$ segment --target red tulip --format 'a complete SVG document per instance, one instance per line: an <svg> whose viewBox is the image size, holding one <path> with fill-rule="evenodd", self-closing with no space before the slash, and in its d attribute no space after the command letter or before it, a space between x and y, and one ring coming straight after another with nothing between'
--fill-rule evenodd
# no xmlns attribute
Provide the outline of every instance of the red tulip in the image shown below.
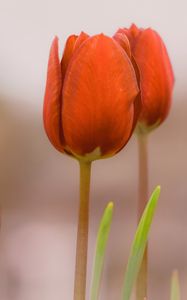
<svg viewBox="0 0 187 300"><path fill-rule="evenodd" d="M142 110L139 119L138 128L142 131L149 131L164 121L168 114L171 104L172 93L174 82L173 72L166 48L161 38L156 31L149 28L147 29L139 29L134 24L128 29L119 29L115 35L115 39L118 39L118 43L126 50L127 46L124 46L124 42L125 38L128 38L130 45L132 57L135 61L139 69L140 75L140 85L142 101Z"/></svg>
<svg viewBox="0 0 187 300"><path fill-rule="evenodd" d="M59 151L67 153L76 157L84 157L89 160L93 160L99 158L112 155L119 151L127 142L131 134L137 120L139 103L139 90L134 69L131 62L126 53L118 44L115 40L102 34L91 37L82 32L79 36L70 36L67 41L61 62L59 59L58 50L58 39L55 38L51 47L48 66L47 80L44 103L44 126L49 139L51 142Z"/></svg>

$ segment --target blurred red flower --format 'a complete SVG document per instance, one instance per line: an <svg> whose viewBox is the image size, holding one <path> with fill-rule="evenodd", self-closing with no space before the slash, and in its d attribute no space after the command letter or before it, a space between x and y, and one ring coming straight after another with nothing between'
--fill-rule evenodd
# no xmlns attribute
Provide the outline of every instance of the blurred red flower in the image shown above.
<svg viewBox="0 0 187 300"><path fill-rule="evenodd" d="M128 29L126 28L118 30L114 37L126 52L127 46L127 41L123 42L128 38L130 45L130 50L128 50L132 59L134 59L138 67L140 75L140 86L142 102L142 109L137 127L142 131L148 131L156 127L166 119L170 108L174 81L174 77L171 64L168 55L166 48L161 38L158 33L150 28L146 29L139 29L134 24Z"/></svg>

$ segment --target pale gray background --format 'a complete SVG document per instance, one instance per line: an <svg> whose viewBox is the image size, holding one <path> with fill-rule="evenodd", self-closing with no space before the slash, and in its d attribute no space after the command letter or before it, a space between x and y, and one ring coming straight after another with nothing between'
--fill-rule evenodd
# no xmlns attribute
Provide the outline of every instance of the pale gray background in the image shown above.
<svg viewBox="0 0 187 300"><path fill-rule="evenodd" d="M72 33L79 33L82 29L90 34L103 32L111 36L118 27L128 26L133 22L142 27L151 26L161 34L167 46L173 64L176 80L173 105L170 116L165 123L150 136L150 191L159 182L162 187L162 193L156 217L152 228L150 246L150 300L169 300L170 275L173 268L179 268L182 287L182 299L185 299L187 276L187 238L186 234L187 216L186 180L187 176L187 162L186 157L187 149L186 126L187 105L186 100L187 86L186 82L187 64L186 60L187 34L186 1L144 1L87 1L42 1L0 0L0 7L0 128L0 175L2 212L3 216L0 240L0 300L72 300L72 295L78 198L78 167L75 161L60 154L50 145L44 133L41 120L47 61L50 43L54 35L59 35L62 50L66 37ZM126 261L136 222L137 188L137 148L135 137L120 154L110 159L94 163L92 180L90 238L89 273L98 220L107 201L115 200L115 212L105 268L101 300L118 300Z"/></svg>

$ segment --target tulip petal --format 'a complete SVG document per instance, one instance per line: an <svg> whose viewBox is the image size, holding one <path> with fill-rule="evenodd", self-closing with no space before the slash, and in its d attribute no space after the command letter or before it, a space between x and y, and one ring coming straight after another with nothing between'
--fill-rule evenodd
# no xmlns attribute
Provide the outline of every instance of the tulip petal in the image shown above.
<svg viewBox="0 0 187 300"><path fill-rule="evenodd" d="M166 49L161 39L158 34L154 31L150 29L146 29L140 33L136 40L133 50L133 54L138 66L140 71L141 81L141 85L142 97L144 100L143 105L143 109L140 117L140 121L146 121L148 125L153 125L159 122L160 123L165 119L168 113L170 107L171 101L172 89L174 82L173 72Z"/></svg>
<svg viewBox="0 0 187 300"><path fill-rule="evenodd" d="M123 34L125 33L120 31L122 30L118 30L114 36L113 38L115 39L126 52L130 59L131 57L131 53L130 44L128 39L126 35L127 34Z"/></svg>
<svg viewBox="0 0 187 300"><path fill-rule="evenodd" d="M63 82L66 74L66 71L73 54L74 54L75 50L77 50L86 39L88 39L89 36L86 33L82 32L81 33L79 36L75 35L72 35L67 39L63 55L61 63L62 73L62 80Z"/></svg>
<svg viewBox="0 0 187 300"><path fill-rule="evenodd" d="M136 43L136 40L138 37L143 31L143 29L141 28L139 28L134 24L133 23L129 29L123 28L125 29L122 29L124 33L125 33L129 40L131 45L132 51Z"/></svg>
<svg viewBox="0 0 187 300"><path fill-rule="evenodd" d="M121 28L115 33L114 38L117 42L126 52L131 60L132 65L133 65L137 80L137 82L140 89L140 74L139 69L137 65L133 55L132 56L129 40L129 36L132 35L137 36L138 34L138 28L133 24L130 29L131 30L121 29ZM134 117L132 129L131 134L129 137L130 140L131 135L132 135L137 123L138 119L139 118L142 106L142 102L141 93L139 93L136 98L136 99L134 103Z"/></svg>
<svg viewBox="0 0 187 300"><path fill-rule="evenodd" d="M135 98L139 91L134 70L130 61L127 55L119 45L112 39L101 34L90 38L86 40L73 56L68 68L63 89L63 110L62 108L64 134L66 142L71 150L78 155L84 155L92 152L99 147L102 154L113 154L126 144L132 129L134 114L134 104Z"/></svg>
<svg viewBox="0 0 187 300"><path fill-rule="evenodd" d="M137 65L133 55L131 51L133 48L134 40L138 35L138 31L137 33L138 28L133 24L129 30L124 28L125 29L120 28L115 34L113 38L117 41L117 42L125 51L128 55L134 68L139 86L140 84L140 73Z"/></svg>
<svg viewBox="0 0 187 300"><path fill-rule="evenodd" d="M58 39L56 36L52 44L50 51L48 66L46 87L44 101L44 109L43 113L44 123L45 130L51 143L60 151L63 152L63 136L61 124L61 99L62 81L61 70L58 53Z"/></svg>
<svg viewBox="0 0 187 300"><path fill-rule="evenodd" d="M83 32L80 32L82 33L78 36L75 46L75 50L77 50L82 44L84 42L89 38L89 35Z"/></svg>
<svg viewBox="0 0 187 300"><path fill-rule="evenodd" d="M62 81L64 81L65 76L68 65L73 54L76 42L78 38L78 36L74 35L70 35L66 42L66 44L64 50L64 52L62 58L61 64L62 74Z"/></svg>

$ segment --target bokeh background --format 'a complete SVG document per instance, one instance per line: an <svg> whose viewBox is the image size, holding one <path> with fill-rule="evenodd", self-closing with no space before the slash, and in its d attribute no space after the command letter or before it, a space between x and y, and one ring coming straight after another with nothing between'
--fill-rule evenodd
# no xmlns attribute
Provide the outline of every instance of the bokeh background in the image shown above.
<svg viewBox="0 0 187 300"><path fill-rule="evenodd" d="M174 267L179 269L182 292L182 299L186 299L187 291L187 200L185 191L187 179L187 134L187 86L186 82L187 66L186 54L187 36L186 0L175 1L125 0L108 1L100 0L91 1L87 0L72 1L54 0L1 0L0 6L0 183L2 214L0 240L0 300L69 300L73 298L73 276L75 260L75 249L78 206L78 164L73 160L58 153L49 143L43 129L42 118L42 109L49 47L54 34L59 36L62 50L66 37L72 33L79 33L82 29L90 34L102 32L112 35L118 27L128 26L133 22L142 27L151 26L161 34L167 46L174 69L176 81L171 112L166 122L149 137L150 191L159 183L163 188L156 216L151 231L150 248L149 300L169 300L170 275ZM95 238L99 220L106 204L110 200L115 201L115 212L108 247L102 286L101 300L120 300L120 290L130 245L136 225L137 190L138 186L137 144L134 136L123 151L111 159L95 162L93 166L91 192L91 214L90 227L89 270L90 274Z"/></svg>

